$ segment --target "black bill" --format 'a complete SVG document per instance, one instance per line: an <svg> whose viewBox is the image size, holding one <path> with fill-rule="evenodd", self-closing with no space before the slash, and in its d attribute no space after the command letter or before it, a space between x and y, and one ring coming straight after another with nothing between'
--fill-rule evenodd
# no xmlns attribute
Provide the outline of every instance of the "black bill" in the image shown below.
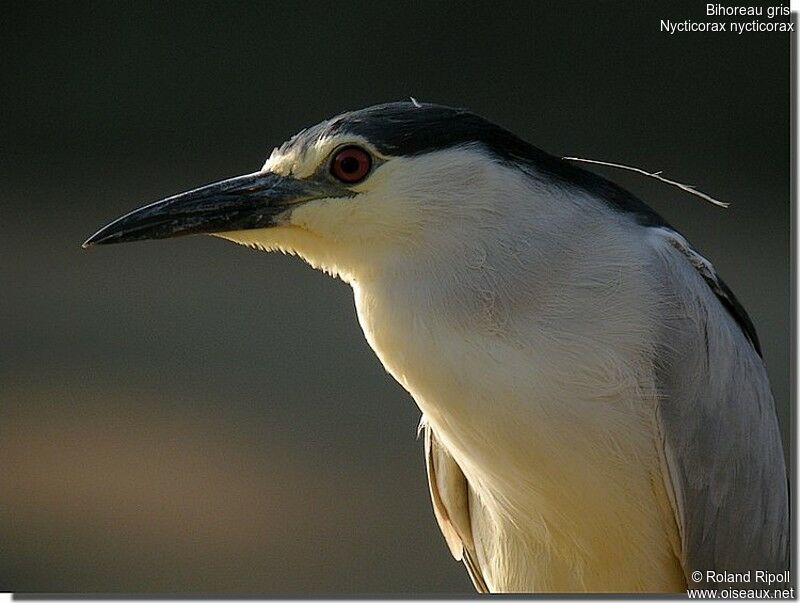
<svg viewBox="0 0 800 603"><path fill-rule="evenodd" d="M218 182L164 199L133 211L112 222L98 231L84 243L83 247L95 245L174 237L193 234L225 232L273 226L277 217L292 206L309 200L342 195L342 191L330 183L312 180L302 180L267 172L245 175Z"/></svg>

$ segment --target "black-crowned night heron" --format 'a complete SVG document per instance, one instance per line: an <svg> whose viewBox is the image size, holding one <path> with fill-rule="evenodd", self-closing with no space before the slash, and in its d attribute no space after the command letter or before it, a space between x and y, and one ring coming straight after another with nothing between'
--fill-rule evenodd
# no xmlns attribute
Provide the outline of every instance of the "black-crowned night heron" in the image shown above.
<svg viewBox="0 0 800 603"><path fill-rule="evenodd" d="M305 130L274 151L261 170L171 197L126 214L91 237L86 246L205 233L256 248L289 252L353 285L360 324L368 341L388 371L412 394L422 412L429 485L437 520L453 555L464 562L477 589L484 591L681 591L691 586L719 586L706 572L782 571L787 567L788 515L787 480L773 399L752 322L710 263L658 215L621 187L542 151L468 111L404 101L346 113Z"/></svg>

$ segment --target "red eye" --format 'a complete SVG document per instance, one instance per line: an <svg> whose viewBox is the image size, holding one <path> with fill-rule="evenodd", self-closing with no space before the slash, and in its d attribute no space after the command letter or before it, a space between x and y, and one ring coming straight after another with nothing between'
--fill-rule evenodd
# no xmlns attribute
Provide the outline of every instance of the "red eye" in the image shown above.
<svg viewBox="0 0 800 603"><path fill-rule="evenodd" d="M360 147L354 146L348 146L338 151L333 158L330 169L332 175L340 181L351 184L359 182L365 178L370 170L372 161L369 153Z"/></svg>

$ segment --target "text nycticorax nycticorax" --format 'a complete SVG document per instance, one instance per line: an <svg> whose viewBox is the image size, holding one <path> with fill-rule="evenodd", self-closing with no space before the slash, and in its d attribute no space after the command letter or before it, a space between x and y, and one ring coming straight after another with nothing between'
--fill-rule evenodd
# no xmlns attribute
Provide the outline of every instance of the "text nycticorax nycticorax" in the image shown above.
<svg viewBox="0 0 800 603"><path fill-rule="evenodd" d="M711 264L657 214L621 187L535 148L507 131L465 110L403 101L346 113L301 132L273 152L261 170L168 198L127 214L90 237L86 246L207 233L259 249L289 252L352 285L363 333L388 371L411 393L422 412L429 486L436 517L453 555L464 562L477 589L484 591L681 591L691 586L719 586L705 572L781 571L787 567L788 515L787 480L774 404L753 324Z"/></svg>

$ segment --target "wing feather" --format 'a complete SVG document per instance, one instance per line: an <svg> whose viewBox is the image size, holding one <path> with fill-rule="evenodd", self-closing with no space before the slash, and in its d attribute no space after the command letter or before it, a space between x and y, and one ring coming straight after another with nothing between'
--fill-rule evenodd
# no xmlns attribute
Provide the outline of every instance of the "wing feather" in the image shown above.
<svg viewBox="0 0 800 603"><path fill-rule="evenodd" d="M425 454L429 488L436 519L454 558L463 562L477 591L483 593L489 592L477 560L471 525L470 506L470 487L461 469L452 457L438 441L428 423L424 423L419 427L424 431Z"/></svg>
<svg viewBox="0 0 800 603"><path fill-rule="evenodd" d="M776 411L764 364L759 355L756 335L748 318L746 329L709 283L720 282L712 265L676 233L665 230L658 235L667 239L662 251L664 282L661 345L657 353L660 397L656 418L662 441L664 483L671 496L681 541L681 559L689 587L720 587L691 580L692 571L742 572L759 570L782 571L788 568L788 498L786 472ZM728 288L719 284L720 290L733 297Z"/></svg>

